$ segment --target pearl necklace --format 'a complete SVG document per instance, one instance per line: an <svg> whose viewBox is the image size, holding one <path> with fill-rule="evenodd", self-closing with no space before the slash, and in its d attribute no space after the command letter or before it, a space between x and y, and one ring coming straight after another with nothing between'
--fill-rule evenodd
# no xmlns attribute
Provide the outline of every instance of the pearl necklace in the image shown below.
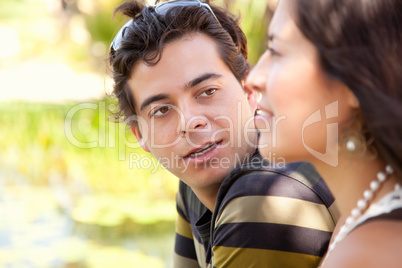
<svg viewBox="0 0 402 268"><path fill-rule="evenodd" d="M341 228L334 240L330 245L327 253L325 258L323 262L324 263L326 258L328 257L330 253L340 241L344 239L349 232L353 229L354 224L357 220L363 213L368 207L369 202L373 197L376 192L388 177L390 175L394 172L391 166L387 165L385 169L385 172L381 171L377 173L377 180L371 181L370 185L370 189L366 190L363 194L363 198L357 202L357 207L352 210L350 216L346 220L344 224Z"/></svg>

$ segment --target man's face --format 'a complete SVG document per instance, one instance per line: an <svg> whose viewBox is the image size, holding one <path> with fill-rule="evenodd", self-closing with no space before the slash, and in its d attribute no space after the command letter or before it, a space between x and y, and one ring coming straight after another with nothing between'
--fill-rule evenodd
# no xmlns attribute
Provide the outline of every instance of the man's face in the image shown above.
<svg viewBox="0 0 402 268"><path fill-rule="evenodd" d="M253 118L256 105L256 93L248 94L219 56L216 45L212 39L205 35L197 33L183 38L168 44L163 50L161 60L154 66L147 65L143 62L138 63L133 70L131 78L128 83L133 94L136 110L139 118L137 127L132 128L134 133L144 149L152 153L161 164L191 187L205 189L219 185L227 174L246 157L250 157L255 150L256 142L256 134Z"/></svg>

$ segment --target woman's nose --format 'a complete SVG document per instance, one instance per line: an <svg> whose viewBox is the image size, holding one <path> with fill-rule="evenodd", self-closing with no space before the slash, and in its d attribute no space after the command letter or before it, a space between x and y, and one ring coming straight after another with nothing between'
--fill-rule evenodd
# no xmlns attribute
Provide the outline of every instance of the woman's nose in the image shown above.
<svg viewBox="0 0 402 268"><path fill-rule="evenodd" d="M267 65L268 61L267 53L264 53L259 60L253 69L252 69L247 78L245 85L248 89L253 90L259 92L263 92L265 89L268 77L268 69Z"/></svg>

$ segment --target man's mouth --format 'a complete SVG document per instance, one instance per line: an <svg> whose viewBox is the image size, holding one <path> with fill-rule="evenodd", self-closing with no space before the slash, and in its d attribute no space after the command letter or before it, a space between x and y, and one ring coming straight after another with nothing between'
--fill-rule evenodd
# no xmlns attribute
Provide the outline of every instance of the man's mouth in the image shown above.
<svg viewBox="0 0 402 268"><path fill-rule="evenodd" d="M186 158L197 157L203 155L217 147L221 142L222 141L220 141L208 145L202 148L190 153L183 158Z"/></svg>

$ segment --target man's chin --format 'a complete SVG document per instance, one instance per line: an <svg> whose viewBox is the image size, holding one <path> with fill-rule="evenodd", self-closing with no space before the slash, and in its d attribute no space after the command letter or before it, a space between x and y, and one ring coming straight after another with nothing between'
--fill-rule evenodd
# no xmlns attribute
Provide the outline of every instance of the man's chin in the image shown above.
<svg viewBox="0 0 402 268"><path fill-rule="evenodd" d="M207 168L209 169L194 170L181 173L174 175L176 176L191 187L194 186L203 188L219 184L221 184L226 177L226 176L230 174L231 169L219 169Z"/></svg>

